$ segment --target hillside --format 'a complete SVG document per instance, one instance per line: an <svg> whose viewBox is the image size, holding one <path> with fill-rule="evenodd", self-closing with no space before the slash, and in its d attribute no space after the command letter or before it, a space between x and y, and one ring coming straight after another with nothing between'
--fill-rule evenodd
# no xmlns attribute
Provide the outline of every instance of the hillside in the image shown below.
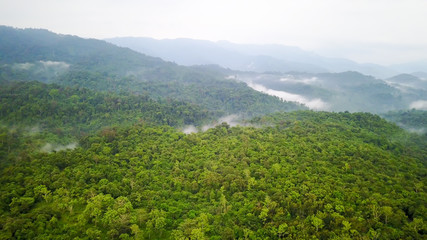
<svg viewBox="0 0 427 240"><path fill-rule="evenodd" d="M360 64L344 59L327 58L293 47L278 45L265 45L235 44L223 41L216 42L188 39L169 39L159 40L148 38L127 37L129 38L115 38L106 40L119 46L128 47L137 51L155 56L184 65L213 64L236 70L228 74L236 79L249 84L254 90L276 96L288 101L294 101L305 104L308 108L316 110L385 113L389 111L407 110L413 108L414 103L425 100L427 93L427 81L408 74L398 74L399 72L382 66L371 64Z"/></svg>
<svg viewBox="0 0 427 240"><path fill-rule="evenodd" d="M356 72L320 73L240 72L215 65L185 67L98 40L57 34L44 30L0 27L0 239L305 239L425 239L427 235L427 135L422 132L403 130L425 128L425 111L411 110L389 112L380 116L369 113L349 113L362 110L381 111L405 109L412 103L424 104L425 89L412 87L401 88L379 79ZM296 111L307 108L295 102L304 102L309 108L324 107L344 112ZM400 75L389 81L424 81L411 76Z"/></svg>
<svg viewBox="0 0 427 240"><path fill-rule="evenodd" d="M199 105L200 107L215 111L222 115L231 114L240 114L249 116L278 111L284 111L304 108L292 103L285 103L279 99L253 90L245 85L225 78L221 72L205 72L196 68L190 68L163 61L158 58L151 57L95 39L83 39L75 36L59 35L42 29L18 29L0 26L0 57L1 68L0 81L4 82L18 80L30 81L34 80L74 87L84 87L92 90L141 95L147 95L153 99L173 99Z"/></svg>
<svg viewBox="0 0 427 240"><path fill-rule="evenodd" d="M385 80L387 81L397 85L401 87L412 88L416 88L427 89L427 81L413 75L409 74L400 74L387 79Z"/></svg>
<svg viewBox="0 0 427 240"><path fill-rule="evenodd" d="M26 153L12 166L2 169L0 180L0 229L2 238L55 238L60 237L90 239L98 238L145 239L235 239L239 238L340 239L370 238L379 239L423 239L427 233L426 218L426 155L414 146L408 147L402 142L403 136L411 137L397 127L371 114L297 112L269 116L253 120L258 127L233 127L223 124L202 133L186 135L168 126L151 127L141 124L85 137L80 142L80 147L73 150L49 153ZM389 139L387 134L393 134L395 138Z"/></svg>
<svg viewBox="0 0 427 240"><path fill-rule="evenodd" d="M390 121L395 123L401 127L411 132L419 133L420 134L425 134L427 137L427 111L412 109L413 110L401 111L389 112L382 115L384 118Z"/></svg>
<svg viewBox="0 0 427 240"><path fill-rule="evenodd" d="M332 111L368 112L375 113L385 113L389 111L406 110L413 108L413 104L419 101L425 101L425 96L427 96L427 87L422 80L415 77L410 79L417 79L411 84L404 84L392 82L406 75L399 75L392 79L383 80L356 72L328 73L313 74L307 73L290 72L285 74L277 73L235 73L233 78L247 83L252 87L257 90L281 97L288 101L292 100L304 103L309 107L313 109Z"/></svg>

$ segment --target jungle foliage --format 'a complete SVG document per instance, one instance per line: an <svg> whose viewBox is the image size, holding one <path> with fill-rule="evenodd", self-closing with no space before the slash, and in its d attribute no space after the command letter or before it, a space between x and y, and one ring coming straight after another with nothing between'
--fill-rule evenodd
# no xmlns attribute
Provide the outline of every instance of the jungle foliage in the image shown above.
<svg viewBox="0 0 427 240"><path fill-rule="evenodd" d="M271 115L253 120L253 127L231 127L224 123L205 132L186 135L169 126L152 126L142 123L128 127L116 128L83 137L77 149L49 153L26 151L15 158L14 164L3 168L1 176L1 235L3 239L18 238L143 239L395 239L423 239L426 234L426 155L416 146L408 146L402 139L411 139L412 135L372 114L295 112ZM392 133L396 138L387 138Z"/></svg>

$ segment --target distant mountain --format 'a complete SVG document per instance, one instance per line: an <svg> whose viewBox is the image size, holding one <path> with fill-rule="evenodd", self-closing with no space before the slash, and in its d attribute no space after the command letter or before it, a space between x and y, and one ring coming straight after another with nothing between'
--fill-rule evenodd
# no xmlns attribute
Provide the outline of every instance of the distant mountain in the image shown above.
<svg viewBox="0 0 427 240"><path fill-rule="evenodd" d="M395 70L396 71L403 73L423 72L427 72L427 58L426 60L416 61L401 64L397 64L389 66L390 68Z"/></svg>
<svg viewBox="0 0 427 240"><path fill-rule="evenodd" d="M323 72L328 70L314 65L279 59L263 54L249 54L244 52L240 52L227 45L208 41L188 39L173 39L157 40L150 38L136 38L130 37L128 38L119 38L107 39L105 40L122 47L127 47L139 52L153 56L159 57L165 60L175 62L179 64L188 66L192 65L217 64L223 67L244 71L256 71L260 72L267 71L291 71L314 72Z"/></svg>
<svg viewBox="0 0 427 240"><path fill-rule="evenodd" d="M322 71L305 71L313 73L326 72L334 72L357 71L367 75L371 75L381 78L398 73L381 65L373 64L360 64L347 59L337 58L330 58L321 56L312 52L306 51L296 47L274 44L263 45L247 44L236 44L224 41L217 43L226 49L230 50L234 49L235 51L249 55L263 55L272 57L284 61L315 66L318 68L323 69ZM293 69L290 71L300 71L297 69ZM285 70L280 72L286 72Z"/></svg>
<svg viewBox="0 0 427 240"><path fill-rule="evenodd" d="M406 84L393 83L389 80L386 81L356 72L343 72L341 73L322 73L318 74L302 73L289 73L285 74L277 73L241 73L234 76L235 78L247 83L256 90L280 97L286 100L291 100L301 102L313 109L335 111L367 112L383 113L394 110L409 109L416 101L424 100L427 95L427 86L419 84L424 82L417 82L417 87ZM404 75L400 75L393 78L396 81L409 76Z"/></svg>
<svg viewBox="0 0 427 240"><path fill-rule="evenodd" d="M427 81L427 72L414 72L410 74L414 76L415 76L423 80Z"/></svg>
<svg viewBox="0 0 427 240"><path fill-rule="evenodd" d="M423 80L420 78L416 76L409 74L401 74L397 75L387 79L385 80L391 83L396 84L401 87L412 88L417 89L421 88L423 89L427 89L427 81Z"/></svg>
<svg viewBox="0 0 427 240"><path fill-rule="evenodd" d="M361 64L345 59L323 57L311 52L305 51L299 48L280 45L274 45L236 44L224 41L216 42L188 39L172 39L158 40L150 38L122 37L124 38L116 38L106 39L106 41L123 47L127 47L139 52L158 57L170 61L185 65L213 64L217 64L223 67L237 70L263 72L269 71L284 72L294 71L314 73L329 72L358 71L365 74L375 76L380 78L389 77L397 74L398 72L382 66L374 64Z"/></svg>
<svg viewBox="0 0 427 240"><path fill-rule="evenodd" d="M259 46L255 45L238 45L225 42L214 43L206 41L197 41L185 39L160 41L151 39L147 39L147 45L141 45L150 50L150 54L157 52L185 60L186 64L201 63L211 65L201 65L186 67L154 57L149 56L101 40L85 39L74 36L56 34L46 30L34 29L18 29L2 26L0 30L0 82L19 80L29 81L34 80L79 88L83 87L98 91L111 91L122 93L148 96L152 99L170 99L198 105L204 109L215 112L216 116L239 113L250 116L279 111L286 111L304 108L292 102L302 103L312 109L338 111L384 112L411 108L423 104L427 95L426 81L414 76L398 75L385 81L368 75L353 71L338 73L318 73L323 69L314 65L288 61L286 51L298 60L305 59L333 61L301 50L297 48L272 45ZM243 69L251 69L250 72L237 71L214 64L219 60L234 66L239 66ZM307 71L289 72L293 63L297 67L310 68L314 73ZM287 73L282 73L282 64L287 65ZM415 86L403 82L410 81L416 81ZM351 64L351 61L340 59L342 63ZM185 49L194 42L192 50ZM257 55L260 53L270 54L275 56ZM140 40L131 38L137 44ZM271 69L268 73L262 69Z"/></svg>
<svg viewBox="0 0 427 240"><path fill-rule="evenodd" d="M390 81L395 83L408 84L418 83L422 81L421 79L413 75L404 73L405 74L400 74L387 79L386 80Z"/></svg>
<svg viewBox="0 0 427 240"><path fill-rule="evenodd" d="M198 105L219 115L240 113L249 116L271 112L305 108L297 104L284 102L277 98L255 91L244 84L231 79L226 79L223 72L214 70L208 71L194 67L186 67L142 54L126 48L119 47L101 40L85 39L74 36L57 34L41 29L22 29L0 26L0 82L19 80L36 80L49 83L57 83L64 86L83 87L99 91L112 91L122 93L141 95L146 95L153 99L170 99L182 101Z"/></svg>
<svg viewBox="0 0 427 240"><path fill-rule="evenodd" d="M397 75L387 79L387 80L398 83L408 83L419 82L421 79L413 75L409 74L401 74Z"/></svg>
<svg viewBox="0 0 427 240"><path fill-rule="evenodd" d="M143 68L152 68L162 66L166 67L171 64L165 62L158 58L150 57L125 48L120 48L104 41L93 39L84 39L76 36L56 34L52 32L42 29L20 29L3 26L0 26L0 64L33 63L41 61L53 63L64 62L71 65L72 69L95 71L118 75L125 75L130 71Z"/></svg>

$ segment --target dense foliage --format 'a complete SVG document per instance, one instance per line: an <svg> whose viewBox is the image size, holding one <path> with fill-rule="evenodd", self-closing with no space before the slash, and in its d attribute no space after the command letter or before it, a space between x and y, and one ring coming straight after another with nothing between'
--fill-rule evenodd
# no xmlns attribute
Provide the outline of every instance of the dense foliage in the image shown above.
<svg viewBox="0 0 427 240"><path fill-rule="evenodd" d="M392 112L388 112L388 113L382 115L384 118L390 121L395 123L404 128L411 131L416 132L423 134L427 134L427 111L419 110L411 109L413 110L404 110Z"/></svg>
<svg viewBox="0 0 427 240"><path fill-rule="evenodd" d="M70 86L83 86L92 89L107 91L112 91L129 92L138 95L140 94L147 95L155 99L169 98L196 104L211 111L214 111L221 115L237 113L247 116L253 116L270 113L278 111L288 111L301 109L305 109L305 107L295 103L281 101L279 98L260 93L247 87L246 84L228 80L222 80L215 78L196 72L191 72L185 71L178 74L165 70L150 74L160 76L165 75L166 81L141 81L134 77L128 77L117 80L111 80L102 81L102 75L88 72L71 72L62 76L59 83Z"/></svg>
<svg viewBox="0 0 427 240"><path fill-rule="evenodd" d="M96 40L54 34L43 30L20 30L0 26L0 239L425 239L427 234L427 141L426 136L409 133L378 116L366 113L282 112L304 108L257 92L240 83L224 78L228 71L211 66L187 68L146 56ZM258 116L236 128L223 123L204 132L185 134L177 130L187 124L200 126L228 113L241 113L245 116ZM424 112L413 111L385 117L412 124L425 122ZM357 89L350 80L344 84Z"/></svg>
<svg viewBox="0 0 427 240"><path fill-rule="evenodd" d="M0 57L0 63L5 64L24 63L42 61L65 62L88 70L113 74L125 74L129 71L142 67L164 66L169 64L158 58L151 57L138 53L126 48L120 48L106 42L94 39L85 39L74 36L57 34L41 29L18 29L4 26L0 26L0 51L2 54Z"/></svg>
<svg viewBox="0 0 427 240"><path fill-rule="evenodd" d="M172 126L179 126L185 124L197 124L210 117L208 112L195 105L172 100L166 101L154 101L146 96L138 95L121 95L110 93L95 92L84 88L63 88L56 85L50 84L49 85L37 82L14 82L16 83L7 84L0 86L0 96L2 103L0 107L0 116L3 123L41 124L51 127L69 127L73 126L77 127L81 127L86 131L90 129L99 129L100 127L113 125L118 122L122 123L125 121L132 123L139 121L147 121L159 124L166 124Z"/></svg>
<svg viewBox="0 0 427 240"><path fill-rule="evenodd" d="M195 105L172 100L166 101L154 101L143 95L119 95L111 93L94 92L83 88L63 88L56 85L36 82L12 82L0 86L0 124L4 124L2 131L8 138L7 145L25 138L27 143L41 147L46 144L68 144L76 141L82 136L115 126L124 126L142 122L159 125L164 124L171 126L181 126L189 124L197 125L214 118L213 114Z"/></svg>
<svg viewBox="0 0 427 240"><path fill-rule="evenodd" d="M423 239L426 234L426 178L425 155L418 155L396 139L384 138L387 133L407 135L400 129L371 114L297 112L270 116L253 120L256 124L266 123L269 127L230 127L225 123L203 133L186 135L166 126L152 127L142 124L126 128L117 128L86 137L80 141L81 147L73 150L50 153L28 153L20 157L13 166L2 169L1 180L1 232L3 238L63 238L102 239L106 238L137 239L237 239L278 239L282 238L297 239Z"/></svg>

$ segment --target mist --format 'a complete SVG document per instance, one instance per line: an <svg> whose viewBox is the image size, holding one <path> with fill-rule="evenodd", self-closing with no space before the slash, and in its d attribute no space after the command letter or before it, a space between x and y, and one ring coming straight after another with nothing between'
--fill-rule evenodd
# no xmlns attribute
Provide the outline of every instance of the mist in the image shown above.
<svg viewBox="0 0 427 240"><path fill-rule="evenodd" d="M301 103L314 110L327 110L329 109L329 105L325 102L319 98L311 99L311 100L306 98L306 97L296 94L288 93L288 92L269 89L262 85L261 84L247 83L249 87L257 91L265 93L269 95L278 97L284 101L288 101Z"/></svg>
<svg viewBox="0 0 427 240"><path fill-rule="evenodd" d="M427 133L427 129L425 128L404 128L408 131L412 133L414 133L420 135Z"/></svg>
<svg viewBox="0 0 427 240"><path fill-rule="evenodd" d="M193 125L186 125L188 126L184 126L184 127L181 131L186 134L197 133L198 131L198 129Z"/></svg>
<svg viewBox="0 0 427 240"><path fill-rule="evenodd" d="M71 65L69 64L64 62L52 61L38 61L46 67L54 67L63 68L67 68Z"/></svg>
<svg viewBox="0 0 427 240"><path fill-rule="evenodd" d="M71 150L75 149L78 145L78 143L77 142L73 142L66 145L54 144L50 143L46 143L40 150L41 152L45 152L48 153L61 151L66 150Z"/></svg>
<svg viewBox="0 0 427 240"><path fill-rule="evenodd" d="M41 131L41 129L39 125L35 125L33 126L25 127L24 130L25 133L30 136L34 136L40 133Z"/></svg>
<svg viewBox="0 0 427 240"><path fill-rule="evenodd" d="M318 78L316 77L307 78L299 79L287 77L283 77L279 79L281 80L279 81L284 82L292 82L297 83L312 84L318 81Z"/></svg>
<svg viewBox="0 0 427 240"><path fill-rule="evenodd" d="M12 65L12 69L19 70L28 70L35 66L35 64L31 63L17 63Z"/></svg>
<svg viewBox="0 0 427 240"><path fill-rule="evenodd" d="M204 132L219 125L223 123L227 123L230 127L241 126L253 126L252 124L246 123L241 121L242 117L238 114L231 114L222 117L214 121L210 124L206 124L199 127L193 126L195 125L190 125L184 126L181 130L183 133L188 134L202 132Z"/></svg>
<svg viewBox="0 0 427 240"><path fill-rule="evenodd" d="M427 110L427 101L425 100L417 100L419 101L415 101L410 104L410 108L413 109L423 110Z"/></svg>

